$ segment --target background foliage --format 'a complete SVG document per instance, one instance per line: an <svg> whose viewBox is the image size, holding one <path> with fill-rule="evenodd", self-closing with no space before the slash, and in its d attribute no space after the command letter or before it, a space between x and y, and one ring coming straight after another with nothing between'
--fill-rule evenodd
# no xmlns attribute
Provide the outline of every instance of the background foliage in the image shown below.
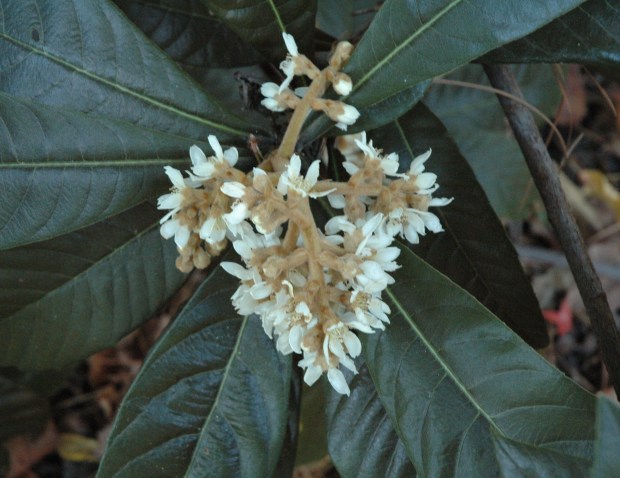
<svg viewBox="0 0 620 478"><path fill-rule="evenodd" d="M402 251L402 267L387 295L393 312L389 329L365 338L360 374L350 378L351 398L326 392L327 442L333 462L341 476L587 476L611 476L620 472L613 446L620 430L620 413L616 404L590 395L551 366L531 348L546 345L546 329L536 301L498 217L522 217L529 176L491 95L431 83L437 75L482 84L482 69L471 61L525 63L514 70L529 99L548 114L557 104L557 95L547 93L553 80L549 63L577 62L618 76L620 7L614 0L524 2L520 0L387 0L380 8L372 1L216 0L0 0L0 285L0 439L40 428L49 415L40 374L65 370L93 352L112 345L163 307L186 279L174 268L175 248L158 235L159 215L151 201L168 189L162 166L188 167L188 147L215 133L223 144L240 147L244 169L255 161L245 147L251 133L267 153L282 133L282 122L258 107L258 85L266 79L281 80L277 64L286 55L280 32L293 33L303 53L322 62L335 39L350 39L358 44L346 69L355 87L347 101L363 114L351 131L365 130L385 152L398 152L403 169L420 152L433 147L430 169L440 177L442 195L456 199L439 213L446 232ZM97 476L286 476L293 468L300 400L298 369L290 358L278 354L253 317L237 318L228 300L235 283L216 266L149 354L119 413ZM319 137L339 134L323 116L310 116L300 146L308 158L316 151Z"/></svg>

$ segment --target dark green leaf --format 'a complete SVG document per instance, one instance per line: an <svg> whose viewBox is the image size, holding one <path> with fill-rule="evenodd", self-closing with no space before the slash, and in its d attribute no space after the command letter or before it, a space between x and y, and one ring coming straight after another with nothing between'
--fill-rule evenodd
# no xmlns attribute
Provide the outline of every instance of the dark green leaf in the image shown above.
<svg viewBox="0 0 620 478"><path fill-rule="evenodd" d="M313 52L313 45L316 9L316 0L202 0L216 16L220 17L227 26L234 31L244 40L264 55L267 59L278 62L284 59L286 50L282 37L282 32L287 32L293 35L301 52L310 56Z"/></svg>
<svg viewBox="0 0 620 478"><path fill-rule="evenodd" d="M342 0L335 2L328 0L317 0L317 10L316 25L318 29L328 34L334 38L340 40L349 39L353 31L353 12L355 8L355 0Z"/></svg>
<svg viewBox="0 0 620 478"><path fill-rule="evenodd" d="M40 432L51 417L49 407L46 399L24 386L3 376L0 376L0 443L14 436L24 434L32 434Z"/></svg>
<svg viewBox="0 0 620 478"><path fill-rule="evenodd" d="M402 442L397 436L384 408L380 401L366 366L362 365L359 369L359 373L348 380L351 392L349 397L336 393L331 387L327 387L328 393L327 417L328 423L328 444L330 456L342 478L383 477L395 478L400 477L414 478L416 474Z"/></svg>
<svg viewBox="0 0 620 478"><path fill-rule="evenodd" d="M345 70L353 79L353 91L346 101L359 109L362 115L367 115L367 108L380 102L387 97L394 97L418 84L459 67L495 48L526 35L581 4L584 0L557 0L535 3L518 0L501 0L494 2L491 7L486 0L467 1L463 0L388 0L377 14L356 49ZM401 115L405 110L397 108L394 113L377 118L372 125L378 127ZM322 116L314 120L321 123L311 126L313 131L325 131L327 122Z"/></svg>
<svg viewBox="0 0 620 478"><path fill-rule="evenodd" d="M368 26L382 2L376 0L340 0L336 2L332 0L318 0L318 5L316 23L318 29L328 34L335 39L340 40L348 40L359 33Z"/></svg>
<svg viewBox="0 0 620 478"><path fill-rule="evenodd" d="M403 247L399 260L402 266L394 275L396 282L386 290L386 295L392 308L391 323L385 331L362 337L367 364L381 400L418 473L422 476L495 476L499 474L499 466L494 453L491 432L543 452L556 452L579 464L584 477L592 454L594 431L594 398L553 367L470 295Z"/></svg>
<svg viewBox="0 0 620 478"><path fill-rule="evenodd" d="M554 478L560 476L568 478L583 478L590 463L590 459L571 455L562 451L535 446L500 436L494 431L492 432L496 456L503 477L521 477Z"/></svg>
<svg viewBox="0 0 620 478"><path fill-rule="evenodd" d="M229 300L237 281L218 268L200 288L160 341L154 347L124 401L115 423L98 477L139 477L205 476L222 477L271 476L278 461L287 426L291 368L291 359L278 353L256 317L237 318Z"/></svg>
<svg viewBox="0 0 620 478"><path fill-rule="evenodd" d="M394 122L371 133L375 144L388 152L399 153L402 168L408 168L412 158L431 148L433 152L426 169L438 175L438 182L441 186L435 196L454 197L454 201L446 207L433 209L440 219L446 232L426 236L419 245L413 246L412 250L468 291L534 347L544 347L548 342L546 326L530 284L524 273L514 248L505 234L503 227L490 205L471 168L447 133L440 121L423 105L418 106Z"/></svg>
<svg viewBox="0 0 620 478"><path fill-rule="evenodd" d="M123 11L146 35L189 73L199 77L210 68L229 68L259 63L261 58L258 52L244 42L219 19L210 14L205 5L199 0L113 0Z"/></svg>
<svg viewBox="0 0 620 478"><path fill-rule="evenodd" d="M0 365L17 367L23 369L60 369L96 351L111 345L154 313L162 304L182 283L184 276L176 270L174 264L177 254L174 244L161 238L159 231L160 212L146 204L92 226L54 239L0 252L0 341Z"/></svg>
<svg viewBox="0 0 620 478"><path fill-rule="evenodd" d="M530 62L551 63L581 63L618 72L620 65L620 4L614 0L590 0L577 8L528 36L491 52L480 60L485 62L520 63Z"/></svg>
<svg viewBox="0 0 620 478"><path fill-rule="evenodd" d="M604 396L599 396L597 402L596 431L596 438L594 456L594 461L591 473L591 478L606 478L620 475L620 456L618 453L618 441L620 437L620 409L617 402L612 401Z"/></svg>
<svg viewBox="0 0 620 478"><path fill-rule="evenodd" d="M519 219L526 217L530 212L527 206L537 197L532 193L531 178L521 152L504 117L495 94L452 85L434 85L424 101L446 126L461 151L472 167L498 215L504 217ZM514 72L527 100L548 115L552 113L559 103L561 96L550 65L523 65L515 68ZM447 77L449 79L488 86L488 81L481 67L477 65L467 65Z"/></svg>
<svg viewBox="0 0 620 478"><path fill-rule="evenodd" d="M32 99L45 104L73 109L90 115L115 118L164 132L203 139L211 132L224 141L235 136L244 136L254 128L234 113L226 111L215 99L205 92L164 53L160 50L109 0L24 0L18 1L0 0L3 21L0 30L0 90L12 95Z"/></svg>
<svg viewBox="0 0 620 478"><path fill-rule="evenodd" d="M273 474L274 477L288 477L293 475L295 464L299 431L300 404L301 400L301 378L300 369L296 369L298 373L291 373L291 382L288 406L288 417L285 436L277 466Z"/></svg>
<svg viewBox="0 0 620 478"><path fill-rule="evenodd" d="M189 147L195 142L187 137L164 134L116 120L92 117L78 112L51 107L18 99L0 93L0 190L4 191L0 210L0 249L49 238L87 225L125 210L169 188L169 182L163 170L165 164L181 168L189 163ZM208 152L209 147L199 143Z"/></svg>

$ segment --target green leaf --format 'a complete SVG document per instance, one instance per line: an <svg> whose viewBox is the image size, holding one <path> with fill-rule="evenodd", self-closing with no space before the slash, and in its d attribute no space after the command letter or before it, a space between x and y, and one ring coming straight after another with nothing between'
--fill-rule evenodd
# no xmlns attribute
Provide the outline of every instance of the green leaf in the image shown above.
<svg viewBox="0 0 620 478"><path fill-rule="evenodd" d="M537 197L532 193L531 177L521 152L506 121L495 94L452 85L433 85L424 101L437 116L442 120L464 156L469 162L498 215L504 218L522 219L529 214L528 206ZM552 114L558 104L561 96L550 66L546 65L523 65L515 68L514 72L527 100L546 114ZM488 81L481 67L477 65L467 65L447 77L449 79L488 86Z"/></svg>
<svg viewBox="0 0 620 478"><path fill-rule="evenodd" d="M427 170L438 175L438 182L441 186L435 196L455 198L450 205L432 210L440 219L446 232L426 235L412 250L473 295L532 346L543 348L548 342L546 326L530 284L524 273L516 252L468 163L462 156L440 121L423 105L419 105L408 113L382 128L371 133L374 143L388 152L399 153L401 168L406 169L414 157L432 148L433 154L426 164Z"/></svg>
<svg viewBox="0 0 620 478"><path fill-rule="evenodd" d="M150 353L121 407L97 477L129 477L214 476L218 477L251 476L267 477L272 475L278 461L287 426L291 370L291 359L278 353L256 317L237 318L229 299L238 282L218 268L200 288Z"/></svg>
<svg viewBox="0 0 620 478"><path fill-rule="evenodd" d="M219 19L211 14L201 0L113 0L133 22L158 46L163 50L178 64L195 77L200 77L210 68L229 68L254 64L263 61L257 51L243 41Z"/></svg>
<svg viewBox="0 0 620 478"><path fill-rule="evenodd" d="M51 417L49 406L47 400L43 397L19 383L0 375L0 443L14 436L24 434L32 434L41 432L44 426Z"/></svg>
<svg viewBox="0 0 620 478"><path fill-rule="evenodd" d="M367 364L381 400L418 473L423 476L497 476L500 470L493 448L491 433L543 452L562 454L576 464L584 477L592 454L594 431L594 397L582 389L547 362L470 295L405 248L398 259L402 266L394 275L396 282L385 293L392 308L391 323L385 331L362 337Z"/></svg>
<svg viewBox="0 0 620 478"><path fill-rule="evenodd" d="M253 131L253 126L235 114L227 111L212 97L205 92L164 53L160 50L109 0L28 0L18 1L0 0L3 21L0 28L0 90L12 95L32 99L44 104L77 110L91 115L115 118L159 131L203 139L209 134L216 134L223 141L235 136L243 136Z"/></svg>
<svg viewBox="0 0 620 478"><path fill-rule="evenodd" d="M278 62L283 60L287 52L282 37L282 31L293 35L301 52L310 56L314 50L313 46L315 17L317 8L315 0L202 0L216 16L220 17L225 24L250 45L263 54L267 59Z"/></svg>
<svg viewBox="0 0 620 478"><path fill-rule="evenodd" d="M503 477L517 477L556 478L557 476L579 478L583 478L591 460L580 457L572 456L563 452L525 444L515 440L500 436L494 431L493 435L496 457Z"/></svg>
<svg viewBox="0 0 620 478"><path fill-rule="evenodd" d="M328 391L327 417L328 423L328 446L330 456L341 477L369 478L382 477L394 478L399 477L415 478L416 473L401 440L397 436L377 393L366 366L358 367L359 374L351 377L352 373L347 373L351 393L349 397L337 393L330 386L326 387Z"/></svg>
<svg viewBox="0 0 620 478"><path fill-rule="evenodd" d="M33 103L0 93L0 188L3 192L3 199L0 205L0 249L7 249L18 245L46 239L90 224L118 213L167 190L170 185L163 168L166 164L180 168L189 164L189 147L196 142L186 137L164 134L116 120L88 116L82 113ZM207 152L211 149L203 143L198 142Z"/></svg>
<svg viewBox="0 0 620 478"><path fill-rule="evenodd" d="M606 0L589 0L577 8L528 36L491 52L480 60L483 62L520 63L530 62L551 63L579 63L618 72L620 65L620 7L617 2Z"/></svg>
<svg viewBox="0 0 620 478"><path fill-rule="evenodd" d="M318 5L316 23L318 29L328 34L332 37L338 40L350 39L361 32L368 27L380 5L376 0L341 0L337 2L330 0L318 0Z"/></svg>
<svg viewBox="0 0 620 478"><path fill-rule="evenodd" d="M388 97L392 98L420 83L450 71L465 64L489 51L526 35L581 4L584 0L555 0L535 3L518 0L499 0L490 5L484 0L467 1L463 0L387 0L357 46L345 70L353 79L353 90L346 102L358 108L362 116L368 116L367 109ZM398 108L390 115L378 116L372 124L377 128L403 114L414 103L409 103L405 110ZM316 132L313 137L320 135L331 125L321 116L313 120L318 123L309 127Z"/></svg>
<svg viewBox="0 0 620 478"><path fill-rule="evenodd" d="M0 342L0 365L17 367L26 370L61 369L96 351L114 344L123 336L149 318L182 283L185 276L177 271L174 264L177 254L174 244L161 238L159 231L160 212L150 205L144 204L115 217L84 229L46 241L0 252Z"/></svg>
<svg viewBox="0 0 620 478"><path fill-rule="evenodd" d="M596 438L594 456L594 461L590 476L593 478L605 478L620 475L620 457L618 454L618 440L620 436L620 409L617 403L603 396L599 396L597 400L596 430Z"/></svg>

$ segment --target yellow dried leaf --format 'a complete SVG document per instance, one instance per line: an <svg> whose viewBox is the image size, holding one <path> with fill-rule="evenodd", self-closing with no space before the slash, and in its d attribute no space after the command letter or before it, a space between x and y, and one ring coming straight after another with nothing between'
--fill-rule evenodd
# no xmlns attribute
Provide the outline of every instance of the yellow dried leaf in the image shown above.
<svg viewBox="0 0 620 478"><path fill-rule="evenodd" d="M614 213L617 221L620 221L620 194L609 181L603 173L597 170L584 170L580 173L580 177L584 182L592 193L610 207Z"/></svg>
<svg viewBox="0 0 620 478"><path fill-rule="evenodd" d="M72 433L64 433L60 435L60 443L58 447L58 453L64 460L75 462L99 462L99 442L95 439Z"/></svg>

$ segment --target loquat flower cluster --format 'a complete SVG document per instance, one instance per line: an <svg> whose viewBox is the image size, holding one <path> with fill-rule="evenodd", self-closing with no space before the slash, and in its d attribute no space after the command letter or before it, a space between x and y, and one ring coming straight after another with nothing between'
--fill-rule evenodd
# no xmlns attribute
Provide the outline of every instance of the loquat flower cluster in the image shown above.
<svg viewBox="0 0 620 478"><path fill-rule="evenodd" d="M234 147L224 150L214 135L208 138L214 155L208 157L195 145L190 150L192 165L185 178L177 169L165 167L173 186L170 193L159 198L158 207L169 212L162 218L161 233L164 238L174 238L179 252L177 267L182 271L208 267L212 257L223 251L229 240L243 263L223 262L221 267L241 281L231 300L240 315L256 314L260 319L265 333L274 340L280 353L304 355L298 365L304 369L304 381L311 386L324 372L336 392L350 394L342 367L356 373L354 360L361 352L361 343L356 333L373 333L389 324L390 308L381 295L394 280L390 274L400 267L396 261L401 250L393 244L397 235L413 244L429 231L435 233L443 231L439 219L428 208L446 206L453 199L432 197L439 187L436 175L424 169L431 150L414 159L406 172L399 172L398 156L394 153L383 155L363 133L340 137L337 145L345 159L343 166L349 176L347 181L320 180L320 160L314 160L302 174L302 159L293 151L302 125L310 110L321 111L343 129L355 123L360 112L341 101L321 98L329 85L342 97L353 90L351 78L341 71L354 49L349 42L340 42L326 68L321 70L299 51L292 36L283 34L289 55L280 65L285 77L281 85L266 82L262 87L263 105L273 111L295 110L280 147L248 174L236 169L238 153ZM317 227L310 204L313 199L326 197L333 208L343 213L328 220L323 229ZM295 76L307 76L313 83L303 91L289 89Z"/></svg>

